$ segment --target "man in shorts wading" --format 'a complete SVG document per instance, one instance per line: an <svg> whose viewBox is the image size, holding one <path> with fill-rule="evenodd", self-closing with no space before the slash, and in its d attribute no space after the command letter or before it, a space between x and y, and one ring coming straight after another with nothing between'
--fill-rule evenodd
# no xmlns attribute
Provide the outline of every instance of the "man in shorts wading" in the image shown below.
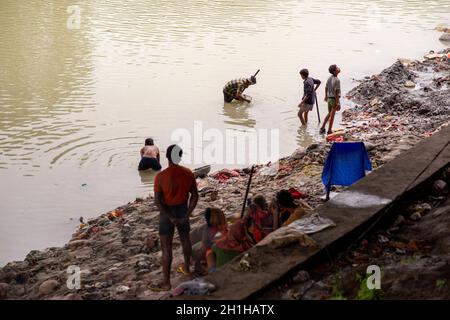
<svg viewBox="0 0 450 320"><path fill-rule="evenodd" d="M172 145L167 148L166 156L169 163L169 167L157 174L154 181L155 203L158 207L160 211L159 232L162 251L163 281L158 286L162 291L171 289L170 274L172 259L172 246L175 226L177 228L181 243L184 257L184 270L185 274L190 275L190 263L192 250L192 246L190 240L190 224L189 219L191 214L195 208L198 201L198 194L196 182L194 175L191 170L179 165L182 154L182 149L177 145Z"/></svg>
<svg viewBox="0 0 450 320"><path fill-rule="evenodd" d="M316 94L315 93L319 86L320 86L321 82L320 80L309 77L309 72L307 69L303 69L299 72L301 76L304 81L304 94L302 100L298 106L299 108L298 116L302 124L302 125L306 125L308 121L308 115L309 111L312 111L314 106Z"/></svg>

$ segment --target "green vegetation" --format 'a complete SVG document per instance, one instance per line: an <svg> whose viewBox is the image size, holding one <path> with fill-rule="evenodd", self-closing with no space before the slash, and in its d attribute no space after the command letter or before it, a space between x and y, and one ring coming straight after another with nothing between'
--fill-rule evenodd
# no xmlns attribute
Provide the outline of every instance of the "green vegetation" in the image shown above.
<svg viewBox="0 0 450 320"><path fill-rule="evenodd" d="M436 281L436 287L439 289L441 289L445 287L447 283L447 280L445 279L439 279L437 280Z"/></svg>
<svg viewBox="0 0 450 320"><path fill-rule="evenodd" d="M378 300L382 299L383 295L383 291L380 289L369 289L367 285L368 278L370 277L370 274L364 276L364 277L359 274L356 274L356 278L360 285L359 289L355 298L355 300Z"/></svg>

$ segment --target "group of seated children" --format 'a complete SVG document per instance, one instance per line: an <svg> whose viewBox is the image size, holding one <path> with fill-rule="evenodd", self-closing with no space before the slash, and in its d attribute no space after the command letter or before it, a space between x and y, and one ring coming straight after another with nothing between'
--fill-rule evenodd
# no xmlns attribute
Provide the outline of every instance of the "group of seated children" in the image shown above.
<svg viewBox="0 0 450 320"><path fill-rule="evenodd" d="M271 202L270 206L262 195L258 195L252 198L246 214L240 219L228 226L224 212L217 208L207 208L204 214L206 223L199 228L191 232L191 242L193 245L193 255L196 273L205 274L206 272L203 266L206 264L208 272L214 272L216 268L221 266L240 254L249 249L260 241L270 233L282 226L286 226L294 221L303 217L312 211L311 207L305 202L299 199L294 199L293 194L287 190L281 190Z"/></svg>

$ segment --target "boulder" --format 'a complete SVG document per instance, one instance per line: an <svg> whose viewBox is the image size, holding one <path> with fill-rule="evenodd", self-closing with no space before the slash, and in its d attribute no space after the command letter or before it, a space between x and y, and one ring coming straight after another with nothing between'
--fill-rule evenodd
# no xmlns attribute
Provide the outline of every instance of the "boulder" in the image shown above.
<svg viewBox="0 0 450 320"><path fill-rule="evenodd" d="M42 283L39 287L39 293L43 295L47 295L55 291L59 285L59 283L57 280L51 279L52 280L47 280Z"/></svg>

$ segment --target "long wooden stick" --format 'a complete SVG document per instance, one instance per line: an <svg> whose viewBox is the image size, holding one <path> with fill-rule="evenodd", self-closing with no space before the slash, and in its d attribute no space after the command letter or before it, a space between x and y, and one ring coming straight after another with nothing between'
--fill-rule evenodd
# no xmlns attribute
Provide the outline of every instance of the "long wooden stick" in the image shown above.
<svg viewBox="0 0 450 320"><path fill-rule="evenodd" d="M315 96L315 98L317 110L318 120L320 124L321 122L319 110L317 96L316 92L314 92Z"/></svg>
<svg viewBox="0 0 450 320"><path fill-rule="evenodd" d="M241 213L241 218L243 218L245 210L247 199L249 192L251 183L254 170L254 164L251 168L251 170L247 187L243 203L243 205Z"/></svg>

